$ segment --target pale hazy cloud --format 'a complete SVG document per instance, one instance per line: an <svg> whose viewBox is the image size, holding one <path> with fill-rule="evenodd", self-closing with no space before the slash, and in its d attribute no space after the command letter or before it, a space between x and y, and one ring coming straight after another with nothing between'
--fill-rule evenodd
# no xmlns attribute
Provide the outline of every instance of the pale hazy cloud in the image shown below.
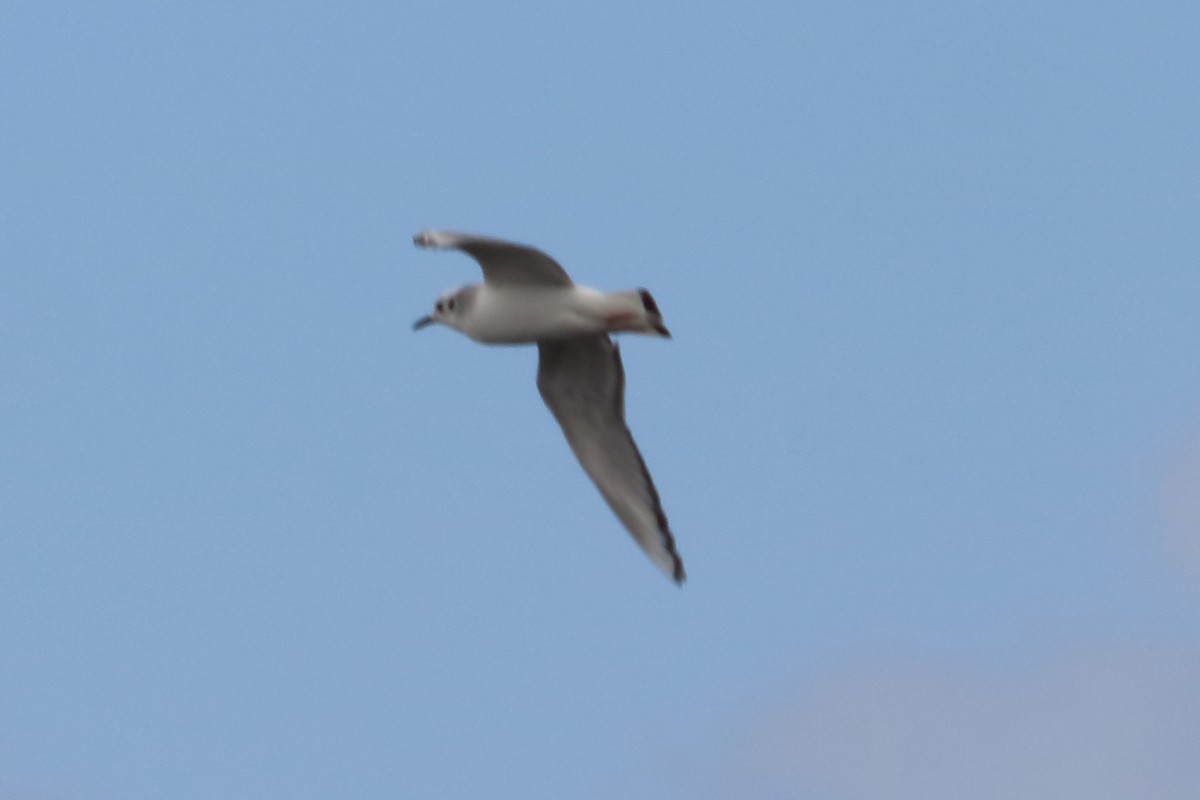
<svg viewBox="0 0 1200 800"><path fill-rule="evenodd" d="M879 653L835 666L757 699L757 709L746 710L687 782L688 796L737 797L746 800L1124 800L1195 800L1200 797L1200 647L1183 631L1178 642L1117 641L1073 646L1061 643L1048 650L1026 643L1006 656L970 661L936 657L904 657ZM1159 548L1200 586L1200 429L1198 425L1164 458L1161 484L1166 537L1147 536L1148 547Z"/></svg>
<svg viewBox="0 0 1200 800"><path fill-rule="evenodd" d="M1200 581L1200 433L1193 433L1183 439L1184 444L1168 457L1168 467L1164 483L1163 500L1167 536L1170 552L1195 580Z"/></svg>
<svg viewBox="0 0 1200 800"><path fill-rule="evenodd" d="M834 671L793 697L777 697L774 708L752 723L732 749L736 763L722 765L713 780L721 792L748 799L815 798L822 800L1018 800L1112 800L1134 798L1193 800L1200 797L1200 650L1130 648L1048 656L1035 663L1004 669L913 660L882 662Z"/></svg>

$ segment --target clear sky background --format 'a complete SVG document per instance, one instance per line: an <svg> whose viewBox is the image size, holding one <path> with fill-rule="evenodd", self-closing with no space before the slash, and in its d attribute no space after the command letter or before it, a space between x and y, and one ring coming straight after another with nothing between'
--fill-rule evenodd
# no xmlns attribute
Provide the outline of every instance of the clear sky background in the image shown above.
<svg viewBox="0 0 1200 800"><path fill-rule="evenodd" d="M838 3L41 3L8 3L0 19L0 800L210 800L214 798L725 798L821 800L1200 797L1200 6L1193 2ZM468 257L413 249L410 235L424 227L456 228L539 245L587 286L652 289L675 339L624 338L629 420L662 493L690 578L677 589L632 544L577 465L534 388L535 351L479 346L446 329L409 330L443 289L479 279Z"/></svg>

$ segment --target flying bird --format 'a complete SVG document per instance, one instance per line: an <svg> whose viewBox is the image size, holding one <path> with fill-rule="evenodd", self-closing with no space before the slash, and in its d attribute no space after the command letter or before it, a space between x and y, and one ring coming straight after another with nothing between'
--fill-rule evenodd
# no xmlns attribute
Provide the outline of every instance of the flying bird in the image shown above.
<svg viewBox="0 0 1200 800"><path fill-rule="evenodd" d="M414 331L438 322L484 344L537 343L539 354L537 385L542 398L561 427L571 449L619 520L656 565L680 585L685 579L685 571L653 482L624 418L624 370L619 350L608 334L627 332L670 338L656 302L646 289L608 293L575 284L556 260L534 248L497 239L451 231L427 230L413 236L418 247L462 250L480 265L485 280L442 294L435 303L433 313L416 321Z"/></svg>

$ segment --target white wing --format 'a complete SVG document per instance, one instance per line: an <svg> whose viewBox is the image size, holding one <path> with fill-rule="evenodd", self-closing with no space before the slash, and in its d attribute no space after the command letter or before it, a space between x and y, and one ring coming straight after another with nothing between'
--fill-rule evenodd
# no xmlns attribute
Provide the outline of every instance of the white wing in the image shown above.
<svg viewBox="0 0 1200 800"><path fill-rule="evenodd" d="M638 543L658 566L678 583L684 582L685 573L655 487L625 421L624 408L624 371L618 348L606 334L539 342L539 367L537 384L542 397L562 428L570 447L613 511Z"/></svg>
<svg viewBox="0 0 1200 800"><path fill-rule="evenodd" d="M560 265L545 253L533 248L497 239L449 231L427 230L414 235L414 243L420 247L440 249L459 249L471 255L481 266L486 283L495 286L513 285L572 286L572 281Z"/></svg>

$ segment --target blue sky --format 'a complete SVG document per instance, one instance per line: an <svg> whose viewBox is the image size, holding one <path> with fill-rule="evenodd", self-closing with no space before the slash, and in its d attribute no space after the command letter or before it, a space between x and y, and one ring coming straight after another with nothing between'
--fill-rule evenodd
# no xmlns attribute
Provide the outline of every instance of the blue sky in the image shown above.
<svg viewBox="0 0 1200 800"><path fill-rule="evenodd" d="M76 4L10 3L0 43L0 799L562 797L809 799L1197 796L1200 704L1200 225L1200 13L1194 3L487 4L483 3ZM624 339L628 417L664 499L690 579L678 590L636 549L577 466L535 390L532 349L481 347L445 329L410 332L441 290L479 278L467 257L414 250L409 237L423 227L452 227L531 243L554 255L583 285L653 290L675 339Z"/></svg>

